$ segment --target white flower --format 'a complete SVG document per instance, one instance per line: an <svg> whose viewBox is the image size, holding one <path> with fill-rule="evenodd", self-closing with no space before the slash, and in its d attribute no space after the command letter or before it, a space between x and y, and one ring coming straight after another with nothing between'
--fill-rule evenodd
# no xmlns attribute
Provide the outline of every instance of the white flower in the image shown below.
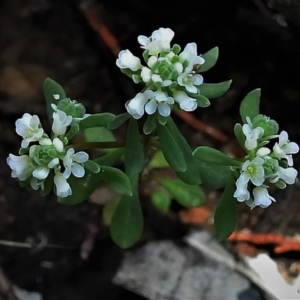
<svg viewBox="0 0 300 300"><path fill-rule="evenodd" d="M140 119L144 114L144 107L148 100L143 93L138 93L134 98L128 101L125 105L126 108L129 114L130 114L136 119Z"/></svg>
<svg viewBox="0 0 300 300"><path fill-rule="evenodd" d="M158 91L154 92L150 90L145 90L144 94L147 99L151 99L145 106L145 110L147 114L154 114L156 110L156 108L161 116L167 117L170 115L171 111L170 105L174 104L174 100L172 97L168 97L164 92Z"/></svg>
<svg viewBox="0 0 300 300"><path fill-rule="evenodd" d="M54 148L58 151L56 152L63 152L64 150L64 146L62 142L59 138L54 138L53 140L53 144Z"/></svg>
<svg viewBox="0 0 300 300"><path fill-rule="evenodd" d="M259 207L265 208L269 206L272 202L273 201L275 202L276 200L268 194L268 192L266 188L261 187L257 187L253 189L254 203L253 201L252 208L253 208L256 206L261 206Z"/></svg>
<svg viewBox="0 0 300 300"><path fill-rule="evenodd" d="M197 55L197 44L195 43L188 43L185 48L180 54L179 57L182 62L187 61L188 63L188 65L186 71L192 71L194 65L198 64L202 65L205 61L203 57Z"/></svg>
<svg viewBox="0 0 300 300"><path fill-rule="evenodd" d="M179 105L182 110L188 111L192 111L196 109L197 108L197 104L196 99L190 97L184 92L181 91L177 92L173 95L174 99Z"/></svg>
<svg viewBox="0 0 300 300"><path fill-rule="evenodd" d="M258 186L262 185L265 179L265 175L263 167L264 159L260 158L261 157L257 157L250 161L248 160L242 164L242 171L243 171L239 178L241 183L245 184L249 182L249 179L254 185Z"/></svg>
<svg viewBox="0 0 300 300"><path fill-rule="evenodd" d="M141 73L141 77L144 82L147 83L151 80L151 77L152 73L150 69L146 67L143 67Z"/></svg>
<svg viewBox="0 0 300 300"><path fill-rule="evenodd" d="M68 179L72 172L74 176L79 178L84 176L85 172L84 168L81 164L87 161L89 157L90 156L86 153L82 151L78 152L79 153L74 154L75 152L73 148L69 148L63 160L63 163L65 167L65 170L63 174L64 177Z"/></svg>
<svg viewBox="0 0 300 300"><path fill-rule="evenodd" d="M293 159L291 154L293 154L298 153L299 149L299 146L294 142L289 142L288 137L288 135L286 131L282 131L279 136L279 143L276 143L273 148L274 154L278 159L285 158L287 161L289 166L293 166Z"/></svg>
<svg viewBox="0 0 300 300"><path fill-rule="evenodd" d="M170 49L170 43L174 36L174 32L171 29L167 28L160 28L159 30L155 30L152 34L150 38L147 37L142 35L138 36L138 41L141 45L141 48L148 50L150 55L157 55L162 51L169 51Z"/></svg>
<svg viewBox="0 0 300 300"><path fill-rule="evenodd" d="M121 50L119 54L116 63L117 66L122 69L125 68L129 69L133 71L138 71L136 70L141 69L142 66L139 58L133 55L130 51L131 50Z"/></svg>
<svg viewBox="0 0 300 300"><path fill-rule="evenodd" d="M268 155L272 152L271 151L269 148L265 147L261 147L261 148L257 150L256 155L256 156L261 157L263 157Z"/></svg>
<svg viewBox="0 0 300 300"><path fill-rule="evenodd" d="M298 173L297 170L291 167L287 168L283 168L279 166L277 172L273 175L275 175L275 178L271 181L270 182L274 183L278 181L280 179L287 183L288 184L294 184Z"/></svg>
<svg viewBox="0 0 300 300"><path fill-rule="evenodd" d="M12 155L14 154L9 154L9 157L7 158L7 162L10 167L12 170L11 176L14 178L18 178L19 180L23 181L30 177L32 173L34 167L32 165L32 161L30 157L26 155L18 156Z"/></svg>
<svg viewBox="0 0 300 300"><path fill-rule="evenodd" d="M250 194L247 187L248 186L248 182L243 182L240 177L239 177L236 182L236 186L237 188L234 194L234 197L240 202L242 202L246 200L249 200L250 196Z"/></svg>
<svg viewBox="0 0 300 300"><path fill-rule="evenodd" d="M196 89L195 85L201 85L203 82L203 78L201 75L188 72L186 74L186 72L181 74L177 77L177 81L180 86L184 86L188 92L193 93L197 93L197 87Z"/></svg>
<svg viewBox="0 0 300 300"><path fill-rule="evenodd" d="M249 124L244 124L242 128L242 130L246 138L245 145L245 146L248 150L252 150L256 148L258 143L257 142L258 139L262 136L264 132L263 128L260 127L254 128L253 127L249 117L246 117L247 123Z"/></svg>
<svg viewBox="0 0 300 300"><path fill-rule="evenodd" d="M51 169L46 166L39 166L33 171L32 176L38 179L39 180L44 180L48 175L50 171L50 170Z"/></svg>
<svg viewBox="0 0 300 300"><path fill-rule="evenodd" d="M71 124L72 120L72 116L67 116L65 112L58 110L57 111L53 113L53 118L52 131L57 135L64 135L68 126Z"/></svg>
<svg viewBox="0 0 300 300"><path fill-rule="evenodd" d="M44 132L43 128L41 128L40 120L39 119L37 115L31 116L30 114L26 113L25 113L22 118L17 120L16 123L16 133L24 138L21 144L21 147L24 148L28 147L29 143L33 141L38 141L42 136Z"/></svg>
<svg viewBox="0 0 300 300"><path fill-rule="evenodd" d="M57 172L54 177L54 181L56 188L56 195L59 197L66 197L72 194L71 188L65 177L64 177L62 173L58 172Z"/></svg>

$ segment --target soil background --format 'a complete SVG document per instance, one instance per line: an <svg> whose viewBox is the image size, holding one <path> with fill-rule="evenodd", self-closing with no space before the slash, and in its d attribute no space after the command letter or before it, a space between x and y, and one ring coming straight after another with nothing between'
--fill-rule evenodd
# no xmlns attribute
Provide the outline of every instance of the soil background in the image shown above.
<svg viewBox="0 0 300 300"><path fill-rule="evenodd" d="M194 116L227 135L230 139L225 143L214 139L205 133L197 131L175 116L181 130L193 147L202 144L216 147L225 151L239 153L233 139L233 125L240 121L238 112L240 101L250 91L256 88L262 88L261 112L278 121L281 129L288 131L291 140L300 143L299 117L300 101L299 71L300 59L300 31L280 13L265 6L266 11L262 10L257 1L230 1L202 0L197 2L197 9L194 1L187 0L178 5L168 1L109 0L96 1L18 0L5 0L0 3L0 234L0 240L38 243L46 239L49 244L72 247L72 249L30 249L0 246L0 264L11 282L25 289L41 292L46 300L62 299L67 300L122 299L128 296L132 299L144 299L110 283L125 252L112 243L109 237L108 230L101 222L101 206L94 202L89 201L74 207L66 207L57 203L53 194L44 198L37 193L31 193L19 187L17 182L10 177L10 170L5 161L9 153L17 153L21 141L15 132L15 121L26 112L39 115L45 127L48 127L42 85L45 78L50 77L64 86L69 97L82 102L90 113L110 111L115 114L124 112L124 104L141 89L119 71L115 63L116 56L90 25L84 13L87 8L95 11L99 19L114 36L122 49L129 49L136 55L142 54L136 37L141 34L148 36L159 27L169 27L175 31L174 42L183 45L189 42L197 42L199 53L204 53L215 46L219 46L220 54L217 65L204 75L205 82L213 83L233 79L232 87L223 97L212 101L210 107L193 112ZM277 202L266 210L241 207L238 229L246 228L259 233L275 232L292 236L300 233L300 218L299 189L297 185L283 191L276 191ZM182 208L174 205L172 218L155 212L147 199L142 199L146 222L146 234L140 243L153 239L179 239L188 229L175 216ZM92 236L93 246L86 260L82 259L82 244ZM299 167L299 157L295 157L295 167ZM293 257L299 259L300 255L293 253Z"/></svg>

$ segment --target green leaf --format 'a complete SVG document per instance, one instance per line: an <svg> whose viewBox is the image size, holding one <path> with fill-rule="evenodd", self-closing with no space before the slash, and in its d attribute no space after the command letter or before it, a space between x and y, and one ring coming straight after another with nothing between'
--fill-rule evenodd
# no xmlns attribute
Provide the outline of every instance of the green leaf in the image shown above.
<svg viewBox="0 0 300 300"><path fill-rule="evenodd" d="M64 90L61 85L60 85L53 80L49 78L46 78L43 85L43 89L47 107L47 113L49 120L53 120L52 119L53 110L51 106L52 103L57 105L59 101L67 97ZM58 95L59 97L59 99L57 101L54 97L54 95Z"/></svg>
<svg viewBox="0 0 300 300"><path fill-rule="evenodd" d="M99 177L100 179L108 184L110 188L120 194L125 195L131 196L132 195L132 191L131 184L127 175L118 169L108 166L101 165L100 168Z"/></svg>
<svg viewBox="0 0 300 300"><path fill-rule="evenodd" d="M111 223L112 218L117 207L121 198L122 197L119 197L115 199L111 201L110 201L104 205L102 212L102 217L103 221L106 226L109 226Z"/></svg>
<svg viewBox="0 0 300 300"><path fill-rule="evenodd" d="M125 167L126 173L129 176L133 175L138 174L143 170L145 163L144 147L140 139L138 124L136 120L132 118L129 121L125 145Z"/></svg>
<svg viewBox="0 0 300 300"><path fill-rule="evenodd" d="M200 107L208 107L210 104L209 98L208 100L205 96L201 95L197 95L196 100L197 98L197 105Z"/></svg>
<svg viewBox="0 0 300 300"><path fill-rule="evenodd" d="M78 178L72 175L69 177L68 182L70 185L72 190L72 194L70 196L62 198L58 197L57 200L60 203L66 205L75 205L79 204L88 199L88 198L95 190L99 185L101 180L99 177L99 172L98 174L94 174L86 170L85 174L82 178Z"/></svg>
<svg viewBox="0 0 300 300"><path fill-rule="evenodd" d="M255 89L246 95L246 96L242 101L240 107L240 114L242 119L244 123L247 123L246 118L247 117L249 117L251 121L252 120L259 114L259 106L260 102L261 90L259 89Z"/></svg>
<svg viewBox="0 0 300 300"><path fill-rule="evenodd" d="M130 114L127 112L124 113L117 116L115 116L115 117L108 125L108 129L113 130L117 129L118 128L130 118Z"/></svg>
<svg viewBox="0 0 300 300"><path fill-rule="evenodd" d="M159 115L161 114L157 114L157 117L158 121L161 125L165 125L167 122L169 118L170 117L166 117Z"/></svg>
<svg viewBox="0 0 300 300"><path fill-rule="evenodd" d="M183 155L186 163L187 164L187 168L185 171L176 173L179 178L186 183L191 185L200 184L201 182L201 178L197 165L195 164L195 160L192 154L192 151L189 145L186 140L180 132L178 128L172 119L170 117L166 126L172 135Z"/></svg>
<svg viewBox="0 0 300 300"><path fill-rule="evenodd" d="M100 171L100 167L95 161L89 160L88 161L84 163L84 168L88 170L92 173L98 173Z"/></svg>
<svg viewBox="0 0 300 300"><path fill-rule="evenodd" d="M94 163L95 162L100 165L106 165L110 166L115 164L116 162L120 160L120 159L123 155L125 151L125 149L123 148L118 148L120 149L115 149L108 153L96 159L94 159Z"/></svg>
<svg viewBox="0 0 300 300"><path fill-rule="evenodd" d="M222 96L229 88L231 84L232 80L230 80L216 84L212 84L204 83L199 86L200 93L204 96L208 98L216 98Z"/></svg>
<svg viewBox="0 0 300 300"><path fill-rule="evenodd" d="M80 129L79 130L79 125L77 124L72 124L70 130L67 132L66 137L67 139L71 139L72 138L78 133Z"/></svg>
<svg viewBox="0 0 300 300"><path fill-rule="evenodd" d="M169 167L169 165L165 159L165 158L161 150L159 150L153 155L147 166L148 170L150 170L156 168L160 168Z"/></svg>
<svg viewBox="0 0 300 300"><path fill-rule="evenodd" d="M209 164L201 161L195 160L194 164L197 168L202 180L202 185L208 188L212 189L216 189L223 188L226 184L231 173L230 167L213 164Z"/></svg>
<svg viewBox="0 0 300 300"><path fill-rule="evenodd" d="M137 187L138 185L138 175L131 176L131 182L133 189L133 196L123 196L120 201L113 215L111 222L110 229L110 233L113 240L120 248L126 249L134 245L139 239L142 233L143 227L143 216L138 195Z"/></svg>
<svg viewBox="0 0 300 300"><path fill-rule="evenodd" d="M245 142L246 138L242 130L242 128L241 124L237 123L234 128L234 132L238 142L241 147L246 150L245 146Z"/></svg>
<svg viewBox="0 0 300 300"><path fill-rule="evenodd" d="M220 241L224 240L234 231L237 221L237 200L233 196L235 187L234 182L232 174L229 178L222 196L217 206L214 217L214 221L216 232L217 237Z"/></svg>
<svg viewBox="0 0 300 300"><path fill-rule="evenodd" d="M95 114L85 118L79 122L79 126L81 131L89 128L96 127L107 127L107 126L115 117L113 114L109 113L101 113L99 114Z"/></svg>
<svg viewBox="0 0 300 300"><path fill-rule="evenodd" d="M219 52L219 51L218 47L215 47L213 48L201 56L205 59L205 63L202 65L201 66L200 72L205 72L212 68L216 63L218 58Z"/></svg>
<svg viewBox="0 0 300 300"><path fill-rule="evenodd" d="M152 192L150 196L152 204L159 212L163 213L167 213L169 211L170 203L171 205L171 200L169 194L165 191L161 190L157 190L157 191Z"/></svg>
<svg viewBox="0 0 300 300"><path fill-rule="evenodd" d="M93 128L89 128L84 131L85 138L87 142L104 142L115 141L115 138L112 132L106 128L104 127L95 127Z"/></svg>
<svg viewBox="0 0 300 300"><path fill-rule="evenodd" d="M161 149L165 158L168 163L174 170L178 172L182 172L186 170L187 169L187 165L183 156L182 151L172 135L167 127L157 122L157 132L159 139Z"/></svg>
<svg viewBox="0 0 300 300"><path fill-rule="evenodd" d="M221 165L228 166L240 166L241 164L242 163L229 157L217 150L209 147L203 146L196 148L193 153L194 158L195 158L204 162L208 163Z"/></svg>
<svg viewBox="0 0 300 300"><path fill-rule="evenodd" d="M158 179L159 183L169 192L173 195L174 199L183 206L186 207L196 207L202 205L205 201L205 195L202 190L200 186L196 185L189 185L185 183L179 179Z"/></svg>
<svg viewBox="0 0 300 300"><path fill-rule="evenodd" d="M53 176L54 178L53 173L53 171L51 171L47 177L44 182L44 186L43 190L40 191L42 192L40 192L42 196L45 196L49 194L52 190L54 181Z"/></svg>
<svg viewBox="0 0 300 300"><path fill-rule="evenodd" d="M144 134L148 135L149 134L153 132L155 130L156 126L156 121L157 115L155 114L151 114L153 115L148 115L147 118L146 122L144 123L143 130Z"/></svg>

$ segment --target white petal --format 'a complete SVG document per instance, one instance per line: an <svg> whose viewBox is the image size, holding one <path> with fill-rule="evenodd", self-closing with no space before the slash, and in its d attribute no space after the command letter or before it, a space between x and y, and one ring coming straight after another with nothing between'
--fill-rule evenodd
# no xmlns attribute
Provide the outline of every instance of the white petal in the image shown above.
<svg viewBox="0 0 300 300"><path fill-rule="evenodd" d="M260 206L264 208L268 207L272 202L273 200L275 203L275 199L269 195L267 189L265 188L257 187L253 189L254 202L253 205L252 209L255 206Z"/></svg>
<svg viewBox="0 0 300 300"><path fill-rule="evenodd" d="M279 167L278 171L279 179L281 179L287 183L288 184L294 184L298 173L296 169L292 168L285 168Z"/></svg>
<svg viewBox="0 0 300 300"><path fill-rule="evenodd" d="M146 104L145 109L146 113L151 115L151 114L155 113L155 112L157 108L157 102L155 100L151 100Z"/></svg>
<svg viewBox="0 0 300 300"><path fill-rule="evenodd" d="M73 157L74 161L79 162L77 163L82 163L86 162L89 158L89 156L86 152L82 151L79 152L76 153L76 155L75 153Z"/></svg>
<svg viewBox="0 0 300 300"><path fill-rule="evenodd" d="M150 68L152 68L157 61L159 59L155 56L151 56L148 58L148 62L147 63Z"/></svg>
<svg viewBox="0 0 300 300"><path fill-rule="evenodd" d="M143 91L145 92L143 93L146 99L149 99L147 100L154 98L155 96L155 92L154 92L151 90L145 90L147 91Z"/></svg>
<svg viewBox="0 0 300 300"><path fill-rule="evenodd" d="M72 172L74 176L80 178L84 176L85 172L84 167L76 163L75 162L72 166Z"/></svg>
<svg viewBox="0 0 300 300"><path fill-rule="evenodd" d="M158 92L155 92L155 99L160 102L165 101L169 100L168 99L167 95L163 92L160 91L156 91Z"/></svg>
<svg viewBox="0 0 300 300"><path fill-rule="evenodd" d="M32 176L40 180L42 180L46 178L47 178L48 174L49 174L50 170L48 167L40 166L38 167L33 171Z"/></svg>
<svg viewBox="0 0 300 300"><path fill-rule="evenodd" d="M63 152L64 150L64 146L62 142L59 138L54 138L53 141L53 145L58 152Z"/></svg>
<svg viewBox="0 0 300 300"><path fill-rule="evenodd" d="M139 58L135 56L128 50L121 50L119 54L116 63L119 68L127 68L133 70L131 71L136 71L141 68L141 63Z"/></svg>
<svg viewBox="0 0 300 300"><path fill-rule="evenodd" d="M171 111L170 106L168 104L164 103L160 103L158 106L158 111L160 114L161 115L165 117L168 117L170 115Z"/></svg>
<svg viewBox="0 0 300 300"><path fill-rule="evenodd" d="M201 85L203 82L203 76L198 74L197 74L193 76L194 80L194 85Z"/></svg>
<svg viewBox="0 0 300 300"><path fill-rule="evenodd" d="M141 73L142 80L146 83L150 81L151 79L151 70L148 68L147 67L143 67Z"/></svg>
<svg viewBox="0 0 300 300"><path fill-rule="evenodd" d="M286 131L282 131L279 136L279 142L280 144L285 143L288 141L288 135Z"/></svg>
<svg viewBox="0 0 300 300"><path fill-rule="evenodd" d="M62 197L66 197L70 195L71 195L72 192L70 186L67 181L64 177L60 172L57 172L54 177L54 182L56 186L56 192L57 196Z"/></svg>
<svg viewBox="0 0 300 300"><path fill-rule="evenodd" d="M140 44L145 47L149 41L149 38L143 35L139 35L137 39Z"/></svg>
<svg viewBox="0 0 300 300"><path fill-rule="evenodd" d="M192 84L186 84L185 86L187 91L191 93L197 93L197 88Z"/></svg>

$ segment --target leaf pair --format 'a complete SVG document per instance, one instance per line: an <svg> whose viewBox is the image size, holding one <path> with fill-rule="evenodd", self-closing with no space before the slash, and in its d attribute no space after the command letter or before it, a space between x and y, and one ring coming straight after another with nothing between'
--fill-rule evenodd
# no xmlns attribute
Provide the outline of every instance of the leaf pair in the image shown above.
<svg viewBox="0 0 300 300"><path fill-rule="evenodd" d="M157 123L157 132L159 139L161 149L165 158L168 163L176 173L180 179L188 184L192 184L193 185L201 183L201 177L198 169L195 163L195 159L193 158L192 151L190 147L187 142L178 129L171 117L169 117L165 126Z"/></svg>

